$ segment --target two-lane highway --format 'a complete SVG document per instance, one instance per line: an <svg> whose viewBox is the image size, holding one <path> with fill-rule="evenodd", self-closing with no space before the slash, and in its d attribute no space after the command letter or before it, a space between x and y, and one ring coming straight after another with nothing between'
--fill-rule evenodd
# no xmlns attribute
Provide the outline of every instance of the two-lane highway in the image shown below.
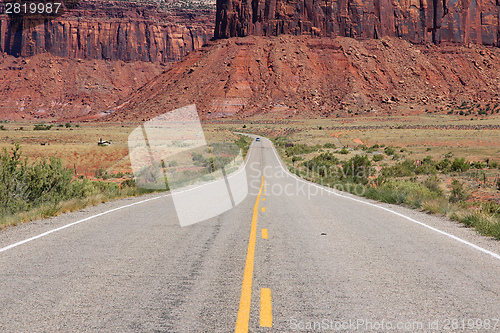
<svg viewBox="0 0 500 333"><path fill-rule="evenodd" d="M0 332L311 332L342 331L346 332L401 331L423 332L440 331L500 331L500 244L450 222L405 208L373 203L348 195L339 195L298 180L284 170L269 140L254 142L249 154L246 169L249 187L249 196L232 210L204 222L180 228L171 197L162 195L141 203L145 198L130 199L35 223L8 229L0 234ZM76 221L82 222L13 247L9 245Z"/></svg>

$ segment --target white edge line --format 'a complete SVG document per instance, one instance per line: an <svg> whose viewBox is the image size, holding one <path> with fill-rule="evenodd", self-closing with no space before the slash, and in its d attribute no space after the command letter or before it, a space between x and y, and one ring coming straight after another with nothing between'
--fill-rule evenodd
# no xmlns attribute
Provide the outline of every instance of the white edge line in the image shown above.
<svg viewBox="0 0 500 333"><path fill-rule="evenodd" d="M126 208L140 204L168 196L172 194L168 194L144 200L116 208L94 215L86 218L60 227L55 229L53 229L38 235L18 242L7 246L0 249L0 253L21 245L37 239L41 238L50 234L67 228L95 218Z"/></svg>
<svg viewBox="0 0 500 333"><path fill-rule="evenodd" d="M343 195L324 187L318 185L314 183L310 182L298 177L290 172L283 164L277 153L276 149L270 140L266 138L271 144L271 148L281 167L286 173L297 180L302 182L316 187L322 190L333 194L340 197L365 204L374 207L381 209L406 219L414 223L418 224L431 230L453 239L491 256L496 259L500 260L500 255L496 253L483 248L470 242L448 233L407 216L392 210L388 208L351 197Z"/></svg>
<svg viewBox="0 0 500 333"><path fill-rule="evenodd" d="M155 200L160 198L164 198L172 195L172 193L167 194L144 200L134 203L118 207L95 215L86 218L48 231L43 233L1 248L0 249L0 253L35 240L46 236L53 233L87 221L122 209L127 208L147 202ZM232 173L228 178L232 177L240 173L245 169L249 159L249 154L247 154L245 163L241 169ZM211 183L211 182L190 189L174 193L177 194L190 191L207 185ZM251 142L250 148L252 147L253 141Z"/></svg>

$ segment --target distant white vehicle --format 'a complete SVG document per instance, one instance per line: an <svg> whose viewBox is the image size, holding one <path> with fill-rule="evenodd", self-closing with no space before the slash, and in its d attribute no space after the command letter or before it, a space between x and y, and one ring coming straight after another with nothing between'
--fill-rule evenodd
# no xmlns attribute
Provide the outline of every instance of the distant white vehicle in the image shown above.
<svg viewBox="0 0 500 333"><path fill-rule="evenodd" d="M256 141L260 141L260 138L258 137L257 136Z"/></svg>

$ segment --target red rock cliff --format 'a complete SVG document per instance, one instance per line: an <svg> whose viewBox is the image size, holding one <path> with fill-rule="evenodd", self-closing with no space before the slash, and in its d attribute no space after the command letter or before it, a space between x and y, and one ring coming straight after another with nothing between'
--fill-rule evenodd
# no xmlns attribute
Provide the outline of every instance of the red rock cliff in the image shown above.
<svg viewBox="0 0 500 333"><path fill-rule="evenodd" d="M214 34L216 38L226 38L236 36L293 34L297 35L306 34L325 36L342 36L360 39L369 38L377 38L382 36L401 37L414 43L443 42L473 43L500 46L500 17L500 0L296 0L217 0L217 10L216 25Z"/></svg>
<svg viewBox="0 0 500 333"><path fill-rule="evenodd" d="M91 59L158 62L177 61L189 52L199 48L213 36L213 12L208 10L202 11L161 12L155 7L123 2L114 3L110 2L104 3L83 2L75 9L58 18L34 24L25 20L11 20L6 16L0 16L0 51L12 55L25 57L47 52L60 57Z"/></svg>

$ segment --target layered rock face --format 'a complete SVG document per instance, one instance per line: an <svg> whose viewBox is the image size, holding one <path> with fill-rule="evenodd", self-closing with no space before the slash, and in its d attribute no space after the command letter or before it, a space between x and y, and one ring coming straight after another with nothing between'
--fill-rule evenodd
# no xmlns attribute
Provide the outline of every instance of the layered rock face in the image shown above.
<svg viewBox="0 0 500 333"><path fill-rule="evenodd" d="M69 58L159 62L178 61L189 52L199 48L212 37L213 27L212 11L166 13L158 11L156 7L147 7L125 2L106 7L104 3L83 2L75 9L58 18L41 22L33 22L21 19L10 19L6 16L0 16L0 51L10 55L27 57L46 52L62 57Z"/></svg>
<svg viewBox="0 0 500 333"><path fill-rule="evenodd" d="M269 36L282 34L332 36L342 36L360 39L377 38L384 36L399 37L414 43L441 42L473 43L500 46L500 1L494 0L320 0L217 0L217 14L214 34L216 38L225 38L237 36L258 35Z"/></svg>

